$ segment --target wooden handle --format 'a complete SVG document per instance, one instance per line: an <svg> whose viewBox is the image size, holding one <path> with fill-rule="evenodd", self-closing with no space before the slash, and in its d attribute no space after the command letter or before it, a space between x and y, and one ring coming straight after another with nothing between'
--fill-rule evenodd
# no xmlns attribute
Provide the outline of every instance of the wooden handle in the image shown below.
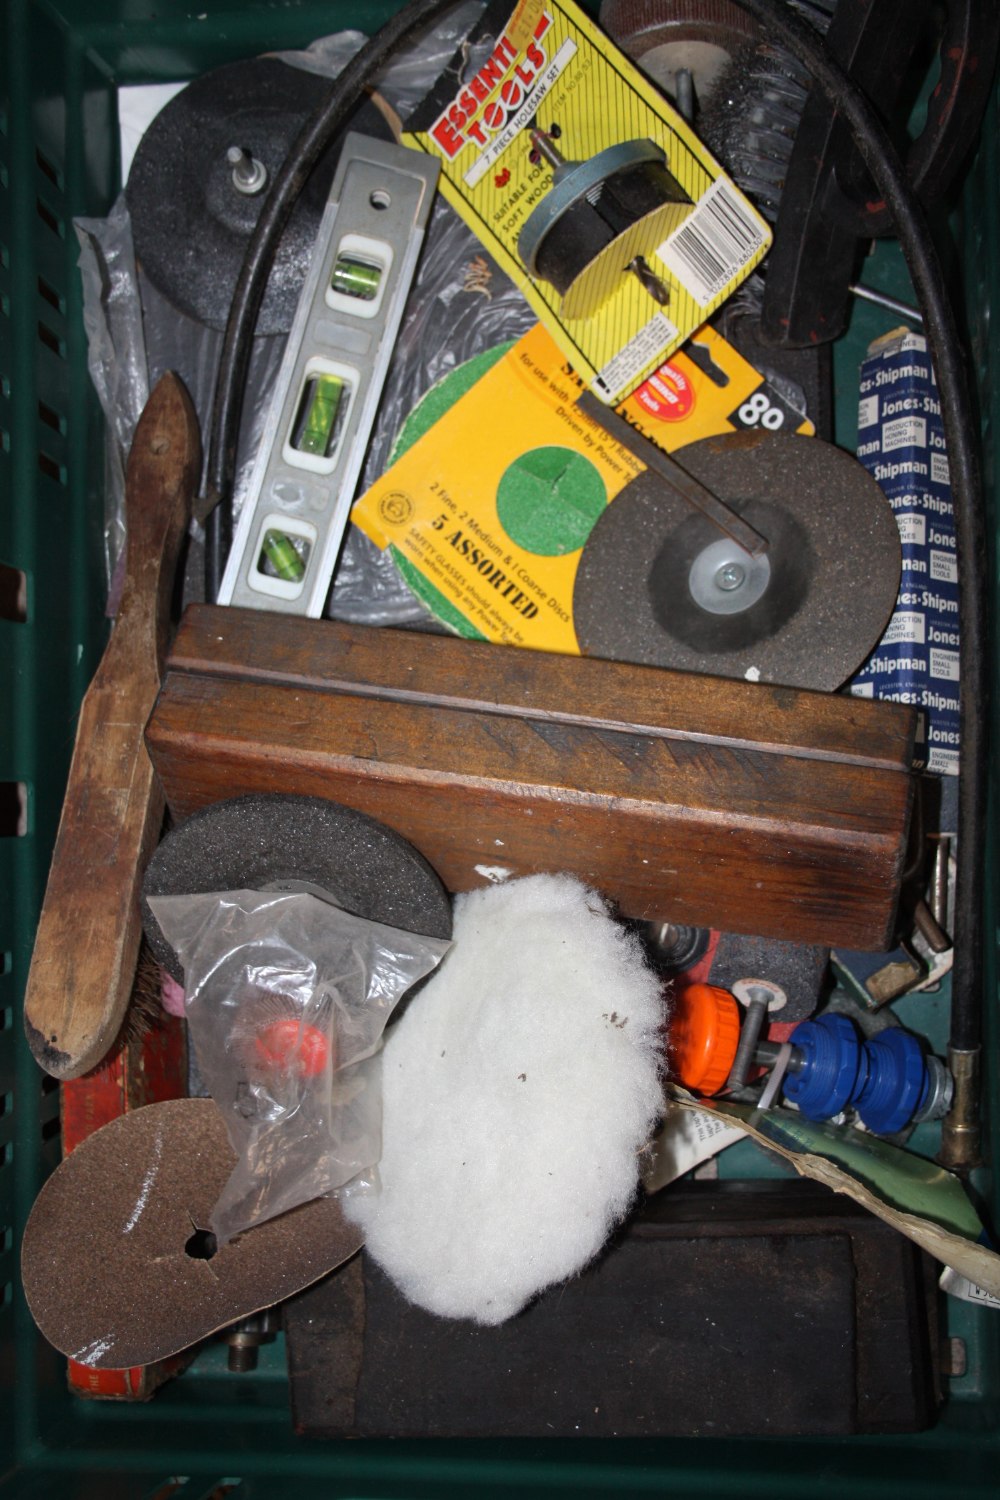
<svg viewBox="0 0 1000 1500"><path fill-rule="evenodd" d="M166 649L173 580L199 474L200 448L197 419L189 396L177 376L166 374L157 384L138 423L127 467L125 505L127 536L126 576L120 609L108 644L82 704L66 793L25 995L25 1030L36 1060L52 1077L74 1079L100 1063L116 1040L129 998L141 933L139 894L143 872L161 829L164 797L143 744L143 732L157 693Z"/></svg>

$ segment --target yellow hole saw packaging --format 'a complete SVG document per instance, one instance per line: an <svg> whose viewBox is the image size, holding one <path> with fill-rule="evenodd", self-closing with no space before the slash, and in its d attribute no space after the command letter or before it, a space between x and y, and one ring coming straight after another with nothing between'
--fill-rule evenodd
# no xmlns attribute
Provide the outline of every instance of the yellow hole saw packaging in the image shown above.
<svg viewBox="0 0 1000 1500"><path fill-rule="evenodd" d="M676 112L570 0L522 0L511 13L510 0L489 5L469 39L407 123L403 141L442 160L442 192L524 294L573 367L602 401L616 405L658 367L730 295L767 251L771 231Z"/></svg>
<svg viewBox="0 0 1000 1500"><path fill-rule="evenodd" d="M574 584L590 532L605 509L645 465L601 429L576 404L583 387L544 328L538 324L512 346L417 440L355 504L352 519L381 550L388 548L407 583L437 619L462 636L574 655L580 651L573 619ZM707 326L696 333L694 353L713 374L707 374L684 352L665 362L618 408L629 424L666 452L732 430L757 428L812 434L812 424L793 408L719 335Z"/></svg>

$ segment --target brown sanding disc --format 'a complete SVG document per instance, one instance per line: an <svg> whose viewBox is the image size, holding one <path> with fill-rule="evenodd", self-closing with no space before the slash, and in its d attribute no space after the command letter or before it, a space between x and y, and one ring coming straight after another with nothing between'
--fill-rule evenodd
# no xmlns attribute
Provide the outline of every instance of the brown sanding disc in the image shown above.
<svg viewBox="0 0 1000 1500"><path fill-rule="evenodd" d="M346 1221L335 1199L316 1199L237 1236L208 1259L196 1254L213 1208L236 1161L221 1114L211 1099L189 1098L148 1105L119 1118L93 1134L66 1159L43 1187L29 1217L22 1244L22 1280L29 1308L43 1336L61 1352L95 1369L132 1367L158 1361L251 1314L277 1304L330 1272L362 1247L363 1233Z"/></svg>

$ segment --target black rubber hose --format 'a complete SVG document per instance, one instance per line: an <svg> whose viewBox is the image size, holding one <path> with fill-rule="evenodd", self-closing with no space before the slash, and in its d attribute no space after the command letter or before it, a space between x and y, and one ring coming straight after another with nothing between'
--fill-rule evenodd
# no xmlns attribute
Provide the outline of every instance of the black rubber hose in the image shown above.
<svg viewBox="0 0 1000 1500"><path fill-rule="evenodd" d="M363 91L390 59L440 16L456 7L456 0L412 0L362 47L337 77L326 100L305 123L273 181L247 248L235 289L224 336L216 380L209 437L206 501L214 506L206 521L206 597L216 599L232 538L232 497L240 419L255 326L278 243L301 190L323 152L345 124Z"/></svg>
<svg viewBox="0 0 1000 1500"><path fill-rule="evenodd" d="M780 0L736 0L805 66L832 106L848 121L858 150L891 213L920 306L935 365L949 458L959 568L961 660L960 707L960 773L958 793L958 873L953 931L954 952L950 1047L971 1052L981 1046L983 994L983 875L986 854L987 756L990 687L986 571L986 534L974 416L969 394L962 344L930 230L901 161L873 105L834 60L816 33Z"/></svg>

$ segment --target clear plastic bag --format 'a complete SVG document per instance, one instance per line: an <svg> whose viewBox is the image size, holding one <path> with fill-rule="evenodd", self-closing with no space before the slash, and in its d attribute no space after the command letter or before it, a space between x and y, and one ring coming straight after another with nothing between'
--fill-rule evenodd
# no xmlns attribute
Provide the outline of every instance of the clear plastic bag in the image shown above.
<svg viewBox="0 0 1000 1500"><path fill-rule="evenodd" d="M437 965L451 944L356 917L309 892L236 892L150 897L152 911L185 969L185 1010L202 1078L222 1112L238 1161L214 1209L210 1226L220 1245L247 1229L311 1199L330 1194L375 1166L381 1153L380 1042L385 1025L404 992Z"/></svg>

